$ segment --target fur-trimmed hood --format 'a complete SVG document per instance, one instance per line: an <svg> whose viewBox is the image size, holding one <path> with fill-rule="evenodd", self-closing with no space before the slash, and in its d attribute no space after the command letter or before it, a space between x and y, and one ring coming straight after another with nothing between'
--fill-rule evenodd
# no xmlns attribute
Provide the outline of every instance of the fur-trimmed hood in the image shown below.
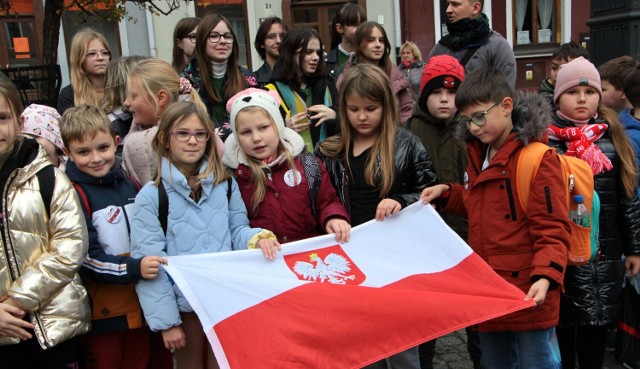
<svg viewBox="0 0 640 369"><path fill-rule="evenodd" d="M547 139L547 129L552 121L552 109L547 99L537 93L526 92L528 93L517 93L514 99L515 103L512 113L513 128L512 132L515 132L515 137L525 145L532 141L538 141L546 143ZM456 136L464 142L474 141L475 137L470 133L465 125L459 124L456 128Z"/></svg>

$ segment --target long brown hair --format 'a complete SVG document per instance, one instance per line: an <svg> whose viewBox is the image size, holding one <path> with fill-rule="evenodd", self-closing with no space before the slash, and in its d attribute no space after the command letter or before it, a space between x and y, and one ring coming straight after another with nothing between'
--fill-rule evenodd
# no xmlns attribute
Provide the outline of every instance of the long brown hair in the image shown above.
<svg viewBox="0 0 640 369"><path fill-rule="evenodd" d="M387 195L390 191L394 180L395 164L394 156L396 135L399 118L398 106L394 96L389 78L380 68L369 64L357 64L347 72L341 86L339 100L339 118L342 132L340 136L329 137L319 145L320 151L327 156L342 159L350 169L349 154L351 150L354 131L348 119L346 99L354 95L381 105L383 110L382 119L377 137L371 149L371 153L365 167L365 177L366 183L379 188L381 198Z"/></svg>
<svg viewBox="0 0 640 369"><path fill-rule="evenodd" d="M384 45L385 45L382 57L378 62L377 66L383 69L389 77L390 75L393 64L390 58L391 45L384 27L377 22L369 21L360 24L356 30L354 39L355 45L355 56L357 61L361 61L365 58L362 51L367 45L374 29L379 29L384 38Z"/></svg>
<svg viewBox="0 0 640 369"><path fill-rule="evenodd" d="M202 19L197 29L196 38L195 55L205 89L206 94L210 101L219 103L225 101L232 96L245 89L246 81L243 72L238 68L239 48L237 37L230 22L224 16L217 14L209 14ZM220 96L214 87L212 66L209 58L206 53L209 35L212 29L216 27L220 22L224 22L227 26L233 36L233 45L231 53L227 62L227 68L226 72L227 80L224 96Z"/></svg>
<svg viewBox="0 0 640 369"><path fill-rule="evenodd" d="M619 169L620 173L619 177L628 199L632 198L636 191L638 183L637 176L638 171L635 154L623 127L618 118L618 115L612 110L606 107L600 103L598 110L598 114L604 118L608 122L611 135L611 139L619 158L621 165Z"/></svg>
<svg viewBox="0 0 640 369"><path fill-rule="evenodd" d="M175 27L173 35L173 42L172 65L177 73L181 73L186 65L184 58L185 55L182 49L178 46L178 42L183 39L188 37L189 33L200 24L200 18L191 17L187 17L180 20Z"/></svg>
<svg viewBox="0 0 640 369"><path fill-rule="evenodd" d="M191 116L197 117L209 133L209 140L207 141L204 154L200 161L207 159L207 166L203 172L198 174L198 182L212 174L214 178L214 185L221 183L230 176L222 164L220 155L218 154L217 147L213 125L206 111L197 104L189 101L182 101L171 104L164 112L161 117L157 133L152 142L153 148L156 152L157 168L157 172L153 183L158 186L161 180L162 157L167 157L186 177L190 176L184 170L175 164L171 156L169 144L172 130L185 119Z"/></svg>

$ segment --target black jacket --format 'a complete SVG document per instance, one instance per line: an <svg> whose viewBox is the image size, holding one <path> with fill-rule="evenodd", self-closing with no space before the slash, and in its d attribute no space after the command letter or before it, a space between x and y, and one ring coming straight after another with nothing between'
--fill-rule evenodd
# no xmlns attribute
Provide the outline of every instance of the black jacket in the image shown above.
<svg viewBox="0 0 640 369"><path fill-rule="evenodd" d="M403 208L417 201L423 188L435 185L437 180L432 161L424 147L418 138L405 129L401 128L397 132L395 147L395 175L392 187L387 197L398 201ZM329 157L323 154L317 149L316 154L324 163L339 197L346 209L350 212L349 195L349 176L341 158Z"/></svg>
<svg viewBox="0 0 640 369"><path fill-rule="evenodd" d="M595 176L595 189L600 198L599 237L599 255L596 261L582 267L568 266L565 274L564 285L565 291L561 297L560 326L615 326L620 316L622 282L625 274L624 267L620 259L622 254L633 255L640 254L640 202L636 191L631 199L627 199L620 178L620 159L612 142L610 129L594 144L612 161L613 169ZM566 145L562 142L549 140L549 145L556 148L559 153L566 152ZM572 126L571 123L555 117L555 126L562 127ZM596 123L608 123L603 120Z"/></svg>
<svg viewBox="0 0 640 369"><path fill-rule="evenodd" d="M256 76L257 82L260 87L264 87L266 85L270 82L272 72L271 68L267 62L262 63L264 64L257 70L253 72Z"/></svg>

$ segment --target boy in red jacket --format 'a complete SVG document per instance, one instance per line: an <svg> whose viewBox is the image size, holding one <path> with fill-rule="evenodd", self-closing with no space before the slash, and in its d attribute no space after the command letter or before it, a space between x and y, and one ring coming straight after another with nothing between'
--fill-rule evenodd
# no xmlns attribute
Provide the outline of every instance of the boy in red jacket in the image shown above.
<svg viewBox="0 0 640 369"><path fill-rule="evenodd" d="M545 134L550 115L550 107L543 97L531 94L514 103L514 93L503 73L494 69L483 68L468 75L457 91L456 103L459 113L459 132L466 143L468 154L468 165L464 184L442 184L424 189L421 197L426 204L437 199L444 211L469 218L469 244L499 275L526 293L526 299L533 299L538 306L486 322L478 326L482 353L481 364L484 368L520 367L525 368L560 368L561 364L555 331L559 315L559 301L567 259L567 247L570 237L570 229L565 186L557 154L552 151L545 154L532 187L526 213L520 205L515 181L517 160L521 151L529 142L546 140Z"/></svg>

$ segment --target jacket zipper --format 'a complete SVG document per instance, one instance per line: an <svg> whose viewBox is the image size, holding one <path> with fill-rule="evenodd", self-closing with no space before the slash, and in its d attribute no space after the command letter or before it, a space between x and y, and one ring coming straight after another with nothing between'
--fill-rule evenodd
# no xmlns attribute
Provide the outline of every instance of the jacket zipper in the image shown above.
<svg viewBox="0 0 640 369"><path fill-rule="evenodd" d="M505 183L508 195L509 204L512 220L513 222L517 221L517 218L515 206L515 202L513 196L513 192L511 186L511 180L507 178L505 181Z"/></svg>
<svg viewBox="0 0 640 369"><path fill-rule="evenodd" d="M548 186L545 186L545 196L547 207L548 213L553 213L553 209L551 200L550 189Z"/></svg>
<svg viewBox="0 0 640 369"><path fill-rule="evenodd" d="M3 227L2 237L5 244L5 253L7 258L8 266L13 282L17 279L16 275L20 276L19 270L13 271L9 259L9 255L11 255L17 268L18 268L16 255L15 254L15 248L9 234L9 225L6 217L7 213L8 194L6 190L16 178L15 174L9 180L5 186L4 192L3 215L3 219L2 223ZM36 327L41 333L44 338L45 335L45 330L42 324L39 314L36 312L28 312L29 316L36 320ZM51 347L47 339L43 339L45 345L49 348ZM9 254L9 246L11 250Z"/></svg>

